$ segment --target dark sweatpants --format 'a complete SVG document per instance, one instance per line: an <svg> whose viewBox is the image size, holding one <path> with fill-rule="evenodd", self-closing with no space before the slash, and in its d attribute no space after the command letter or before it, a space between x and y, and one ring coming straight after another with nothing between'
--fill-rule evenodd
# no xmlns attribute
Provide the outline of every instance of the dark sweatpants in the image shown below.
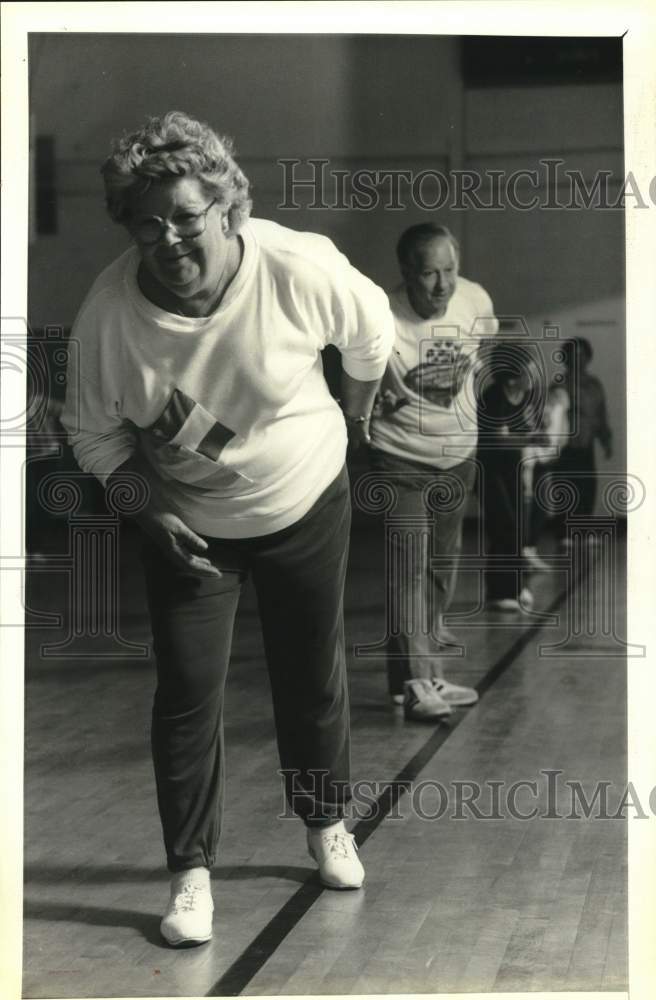
<svg viewBox="0 0 656 1000"><path fill-rule="evenodd" d="M556 513L554 517L555 534L558 539L564 539L567 533L566 522L568 516L587 517L591 516L595 507L597 488L597 480L594 444L586 448L565 447L552 467L553 486L555 490L559 483L569 485L572 492L573 502L569 510Z"/></svg>
<svg viewBox="0 0 656 1000"><path fill-rule="evenodd" d="M521 477L520 466L521 452L508 450L481 449L478 456L481 461L481 497L483 513L485 554L490 558L485 571L485 592L488 600L517 599L521 590L521 553L525 514L524 492Z"/></svg>
<svg viewBox="0 0 656 1000"><path fill-rule="evenodd" d="M205 577L176 568L149 540L144 546L144 561L158 678L153 710L152 745L159 807L169 868L172 872L214 863L221 825L223 790L223 697L240 586L251 572L257 595L272 693L281 768L299 773L285 782L291 808L310 826L340 819L349 781L349 714L345 662L342 605L350 525L350 493L345 468L307 514L291 527L264 537L230 540L206 538L210 546L205 555L222 571L222 578ZM315 772L324 773L323 783Z"/></svg>

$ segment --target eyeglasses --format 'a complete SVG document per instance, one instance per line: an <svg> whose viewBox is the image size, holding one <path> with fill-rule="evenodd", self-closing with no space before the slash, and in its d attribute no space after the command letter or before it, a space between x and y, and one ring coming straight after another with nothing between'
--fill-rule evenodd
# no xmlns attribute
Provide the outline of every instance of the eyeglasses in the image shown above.
<svg viewBox="0 0 656 1000"><path fill-rule="evenodd" d="M201 213L181 213L169 221L156 216L146 218L132 225L131 230L136 240L143 245L153 245L160 241L170 227L177 235L186 238L194 238L200 236L206 230L207 214L216 201L214 198L211 203Z"/></svg>

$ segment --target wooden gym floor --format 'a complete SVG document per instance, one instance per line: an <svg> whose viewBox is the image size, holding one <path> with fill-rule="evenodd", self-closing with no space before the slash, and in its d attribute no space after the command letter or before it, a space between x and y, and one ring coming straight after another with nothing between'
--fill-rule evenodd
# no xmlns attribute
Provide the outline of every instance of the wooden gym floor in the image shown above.
<svg viewBox="0 0 656 1000"><path fill-rule="evenodd" d="M448 676L479 687L481 701L438 725L409 723L388 703L382 658L355 654L353 647L377 643L384 630L384 526L378 516L355 519L346 604L352 711L354 782L382 782L377 810L368 819L361 799L351 820L367 873L364 890L340 893L320 888L298 819L275 819L283 809L268 688L253 594L247 587L240 610L227 693L227 812L219 861L213 873L215 930L213 942L196 949L172 951L159 939L158 924L168 895L149 754L149 717L154 678L153 660L131 655L102 657L103 636L81 638L82 657L44 656L41 648L67 636L67 578L64 562L38 562L29 577L28 597L32 626L26 630L26 700L24 997L69 997L292 995L563 991L619 991L627 989L626 823L621 819L585 817L571 789L578 781L590 802L599 781L608 782L609 815L615 811L626 782L625 661L615 637L624 635L622 567L613 567L600 549L530 579L538 611L550 614L516 619L476 613L479 574L463 560L451 626L466 646L466 656L454 659ZM149 636L134 536L126 527L121 534L120 631L125 641L148 644ZM572 637L555 657L538 648L564 641L579 612L605 606L610 598L617 612L611 629L604 620ZM50 554L67 551L66 525L56 523L49 535ZM61 627L45 626L39 614L62 613ZM483 790L470 808L465 803L477 784ZM465 552L476 548L470 523Z"/></svg>

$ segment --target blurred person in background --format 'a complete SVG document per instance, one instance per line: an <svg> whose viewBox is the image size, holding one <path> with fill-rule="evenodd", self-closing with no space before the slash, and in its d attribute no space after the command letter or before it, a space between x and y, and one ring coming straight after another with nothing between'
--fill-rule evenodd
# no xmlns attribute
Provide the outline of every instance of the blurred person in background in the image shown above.
<svg viewBox="0 0 656 1000"><path fill-rule="evenodd" d="M609 425L604 388L599 378L589 372L588 368L593 356L592 346L586 338L574 338L566 344L565 359L566 376L564 385L568 398L568 412L569 434L553 467L554 482L565 482L571 485L576 498L573 508L567 513L558 513L554 518L557 541L562 545L569 544L565 522L567 516L590 517L594 512L597 489L596 458L595 449L598 441L607 460L612 457L612 432ZM596 537L589 533L588 538L593 543Z"/></svg>
<svg viewBox="0 0 656 1000"><path fill-rule="evenodd" d="M523 477L525 500L525 519L522 554L529 569L538 572L549 571L551 567L544 560L539 551L550 514L549 501L549 485L560 449L566 441L569 430L569 397L567 391L560 383L552 382L548 389L540 428L544 435L543 442L530 444L524 451L523 466Z"/></svg>
<svg viewBox="0 0 656 1000"><path fill-rule="evenodd" d="M522 582L525 556L523 549L526 532L526 522L532 503L531 448L545 445L549 441L541 427L543 414L540 371L530 351L517 340L497 341L478 380L479 408L479 444L478 455L481 467L480 497L483 520L484 551L489 560L484 576L486 603L492 609L504 612L531 610L534 596Z"/></svg>

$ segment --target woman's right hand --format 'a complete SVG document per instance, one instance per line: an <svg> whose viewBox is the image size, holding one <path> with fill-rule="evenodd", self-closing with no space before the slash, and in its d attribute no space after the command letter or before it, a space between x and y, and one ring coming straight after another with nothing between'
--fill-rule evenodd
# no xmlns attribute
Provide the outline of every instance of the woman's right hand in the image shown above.
<svg viewBox="0 0 656 1000"><path fill-rule="evenodd" d="M206 576L222 577L221 572L212 564L210 560L202 555L208 548L207 543L191 529L175 514L159 509L153 502L149 482L149 472L140 455L136 453L131 456L111 474L107 482L108 488L120 489L125 483L130 494L135 488L135 477L141 480L147 498L144 505L130 515L152 539L170 561L181 568Z"/></svg>
<svg viewBox="0 0 656 1000"><path fill-rule="evenodd" d="M170 561L181 568L205 576L221 577L221 572L212 564L210 560L202 555L208 548L207 542L186 525L178 516L172 513L146 508L137 517L138 522L145 532L149 535Z"/></svg>

